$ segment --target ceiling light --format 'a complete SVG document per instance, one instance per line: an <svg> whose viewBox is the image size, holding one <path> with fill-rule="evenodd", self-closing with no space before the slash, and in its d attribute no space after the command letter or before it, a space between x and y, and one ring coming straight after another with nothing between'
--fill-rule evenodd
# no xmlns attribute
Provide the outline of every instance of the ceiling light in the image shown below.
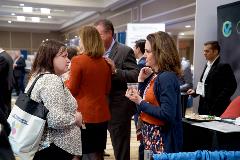
<svg viewBox="0 0 240 160"><path fill-rule="evenodd" d="M18 4L23 7L25 5L23 4Z"/></svg>
<svg viewBox="0 0 240 160"><path fill-rule="evenodd" d="M12 17L13 16L17 15L15 13L11 13Z"/></svg>
<svg viewBox="0 0 240 160"><path fill-rule="evenodd" d="M40 22L40 17L32 17L32 22Z"/></svg>
<svg viewBox="0 0 240 160"><path fill-rule="evenodd" d="M7 22L11 24L12 22L13 21L9 21Z"/></svg>
<svg viewBox="0 0 240 160"><path fill-rule="evenodd" d="M186 25L185 28L191 28L191 25Z"/></svg>
<svg viewBox="0 0 240 160"><path fill-rule="evenodd" d="M51 17L53 16L48 16L49 19L53 18Z"/></svg>
<svg viewBox="0 0 240 160"><path fill-rule="evenodd" d="M23 7L23 12L32 12L32 7Z"/></svg>
<svg viewBox="0 0 240 160"><path fill-rule="evenodd" d="M182 32L180 32L179 35L186 35Z"/></svg>
<svg viewBox="0 0 240 160"><path fill-rule="evenodd" d="M17 20L20 21L25 21L25 16L17 16Z"/></svg>
<svg viewBox="0 0 240 160"><path fill-rule="evenodd" d="M48 8L41 8L41 13L44 14L50 14L50 9Z"/></svg>

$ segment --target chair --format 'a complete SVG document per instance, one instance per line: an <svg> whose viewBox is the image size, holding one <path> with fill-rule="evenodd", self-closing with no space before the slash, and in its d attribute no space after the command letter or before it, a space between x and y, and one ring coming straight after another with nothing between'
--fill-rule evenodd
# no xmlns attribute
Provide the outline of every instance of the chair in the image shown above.
<svg viewBox="0 0 240 160"><path fill-rule="evenodd" d="M240 117L240 96L237 97L232 101L224 112L220 117L223 118L229 118L234 119Z"/></svg>

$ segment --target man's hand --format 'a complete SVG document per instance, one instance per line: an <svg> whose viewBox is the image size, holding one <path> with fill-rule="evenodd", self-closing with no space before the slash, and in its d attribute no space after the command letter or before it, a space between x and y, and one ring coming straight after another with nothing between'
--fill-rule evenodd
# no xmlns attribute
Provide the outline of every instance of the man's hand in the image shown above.
<svg viewBox="0 0 240 160"><path fill-rule="evenodd" d="M190 88L187 92L188 96L189 95L195 94L195 90L191 89Z"/></svg>

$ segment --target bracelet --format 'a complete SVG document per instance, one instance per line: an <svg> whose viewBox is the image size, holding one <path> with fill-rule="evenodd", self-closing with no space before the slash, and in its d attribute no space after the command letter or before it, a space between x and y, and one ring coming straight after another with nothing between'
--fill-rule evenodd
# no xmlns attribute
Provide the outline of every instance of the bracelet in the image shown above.
<svg viewBox="0 0 240 160"><path fill-rule="evenodd" d="M116 68L112 74L116 74L117 73L117 69Z"/></svg>

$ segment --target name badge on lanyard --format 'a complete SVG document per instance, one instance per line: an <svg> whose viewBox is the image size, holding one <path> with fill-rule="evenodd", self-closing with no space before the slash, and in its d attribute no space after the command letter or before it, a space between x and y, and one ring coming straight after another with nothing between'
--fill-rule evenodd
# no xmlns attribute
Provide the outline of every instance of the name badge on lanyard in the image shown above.
<svg viewBox="0 0 240 160"><path fill-rule="evenodd" d="M198 82L196 92L198 94L204 96L204 83L202 82Z"/></svg>

